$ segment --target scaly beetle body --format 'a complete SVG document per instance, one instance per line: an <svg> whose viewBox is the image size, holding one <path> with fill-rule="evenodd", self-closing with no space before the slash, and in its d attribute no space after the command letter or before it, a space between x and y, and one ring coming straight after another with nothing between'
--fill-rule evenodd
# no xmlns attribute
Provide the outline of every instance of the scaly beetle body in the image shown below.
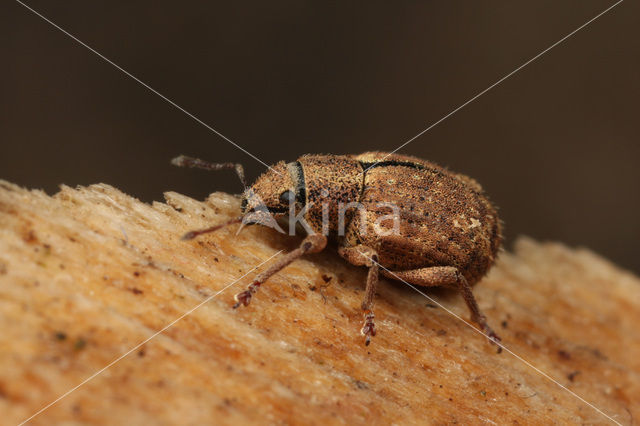
<svg viewBox="0 0 640 426"><path fill-rule="evenodd" d="M279 162L258 178L255 183L244 191L242 199L242 216L231 222L268 223L267 215L297 217L306 223L308 235L298 249L286 254L273 266L258 276L248 289L236 295L236 307L249 304L252 296L266 279L304 254L321 251L326 246L327 238L337 241L339 254L350 263L370 267L362 306L365 319L362 331L367 345L376 333L372 308L379 273L389 278L423 286L446 286L459 290L470 309L472 320L477 323L492 341L499 341L498 337L488 325L475 300L470 287L482 278L493 264L502 242L501 225L496 209L485 195L481 186L473 179L416 157L380 152L370 152L358 155L306 155L291 163ZM235 167L243 180L242 167L233 164L213 165L182 156L173 161L178 165L214 169ZM221 227L188 233L186 239Z"/></svg>

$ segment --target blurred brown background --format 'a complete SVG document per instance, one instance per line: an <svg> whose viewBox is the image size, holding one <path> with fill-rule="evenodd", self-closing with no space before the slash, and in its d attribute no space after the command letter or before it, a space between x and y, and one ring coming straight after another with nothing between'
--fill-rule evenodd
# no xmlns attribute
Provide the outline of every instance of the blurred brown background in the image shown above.
<svg viewBox="0 0 640 426"><path fill-rule="evenodd" d="M392 150L607 8L613 1L545 1L363 2L335 5L319 1L170 2L30 1L26 3L264 161L291 160L307 152L355 153L367 150ZM509 240L521 233L588 247L639 273L640 193L638 101L640 97L640 6L627 0L400 151L430 159L477 178L501 209ZM161 200L163 191L174 190L200 198L215 190L241 191L233 172L209 173L170 167L168 160L180 152L212 160L243 162L252 180L264 167L14 1L0 5L0 177L54 194L59 184L74 185L107 182L146 201Z"/></svg>

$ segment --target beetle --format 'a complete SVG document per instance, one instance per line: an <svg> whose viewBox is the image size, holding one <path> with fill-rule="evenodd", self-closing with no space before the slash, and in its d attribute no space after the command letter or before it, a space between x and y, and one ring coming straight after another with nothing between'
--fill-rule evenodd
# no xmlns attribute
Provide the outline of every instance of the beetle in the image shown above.
<svg viewBox="0 0 640 426"><path fill-rule="evenodd" d="M336 241L339 255L351 264L369 267L362 306L364 321L361 331L367 346L376 334L373 309L374 298L379 275L421 286L440 286L456 289L463 297L471 314L471 318L494 344L501 340L489 326L474 297L470 287L483 278L494 263L502 243L502 223L497 214L497 209L490 201L477 181L465 175L453 172L432 162L412 156L381 152L367 152L358 155L304 155L293 162L280 161L264 173L249 187L245 184L243 166L233 163L209 163L192 157L180 156L171 160L174 165L214 170L235 169L246 188L242 195L241 216L219 225L187 233L182 239L188 240L234 223L273 225L273 218L295 215L306 223L307 235L297 248L285 254L272 266L257 276L247 289L235 295L235 308L248 305L260 286L270 277L303 255L322 251L329 240ZM345 205L358 207L358 211L345 209ZM389 215L390 207L395 207L395 215Z"/></svg>

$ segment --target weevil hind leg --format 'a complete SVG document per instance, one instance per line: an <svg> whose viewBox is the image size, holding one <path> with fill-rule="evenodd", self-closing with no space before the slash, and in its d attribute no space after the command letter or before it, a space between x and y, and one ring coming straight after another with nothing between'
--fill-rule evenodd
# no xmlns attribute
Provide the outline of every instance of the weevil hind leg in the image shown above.
<svg viewBox="0 0 640 426"><path fill-rule="evenodd" d="M502 340L499 337L488 324L485 316L481 311L472 292L471 287L464 276L454 267L429 267L420 269L401 271L392 271L382 270L383 275L392 279L405 281L411 284L423 286L442 286L456 289L461 294L467 305L471 315L471 320L476 323L490 340L494 344Z"/></svg>
<svg viewBox="0 0 640 426"><path fill-rule="evenodd" d="M364 323L360 333L365 336L365 345L369 345L372 337L376 335L376 330L373 309L376 289L379 277L379 272L378 255L376 251L366 246L359 245L354 247L343 247L339 249L339 254L351 263L355 265L363 265L369 268L367 276L366 286L364 298L361 306L364 314Z"/></svg>
<svg viewBox="0 0 640 426"><path fill-rule="evenodd" d="M320 234L310 234L302 242L299 247L287 253L278 259L273 265L263 272L258 275L252 283L248 286L246 290L235 295L235 303L233 307L235 309L242 305L247 306L250 302L252 297L257 291L260 286L272 276L284 268L297 259L306 254L315 253L322 251L326 247L327 241L326 237Z"/></svg>

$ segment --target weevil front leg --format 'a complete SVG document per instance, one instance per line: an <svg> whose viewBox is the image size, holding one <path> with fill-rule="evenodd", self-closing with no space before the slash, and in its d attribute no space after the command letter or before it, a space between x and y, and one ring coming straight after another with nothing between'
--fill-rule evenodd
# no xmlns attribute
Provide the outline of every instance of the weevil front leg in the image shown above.
<svg viewBox="0 0 640 426"><path fill-rule="evenodd" d="M359 245L354 247L344 247L339 249L339 254L351 263L357 265L363 265L369 268L368 272L364 299L361 306L364 314L364 323L360 333L365 336L365 345L369 345L372 337L376 335L376 329L374 319L373 307L376 289L379 277L379 270L378 255L376 251L366 246Z"/></svg>
<svg viewBox="0 0 640 426"><path fill-rule="evenodd" d="M327 243L326 237L320 234L310 234L302 242L299 247L284 255L274 264L269 268L258 275L252 283L248 286L246 290L235 295L236 302L233 306L234 310L241 305L247 306L250 302L252 297L257 291L260 286L273 275L275 274L303 255L322 251L325 247Z"/></svg>
<svg viewBox="0 0 640 426"><path fill-rule="evenodd" d="M464 276L454 267L443 267L429 267L420 269L403 271L392 271L384 270L383 275L396 280L403 280L409 283L424 286L445 286L458 290L463 297L471 314L471 320L477 324L492 343L496 343L502 340L499 337L488 324L485 316L481 311L472 292L471 287Z"/></svg>

